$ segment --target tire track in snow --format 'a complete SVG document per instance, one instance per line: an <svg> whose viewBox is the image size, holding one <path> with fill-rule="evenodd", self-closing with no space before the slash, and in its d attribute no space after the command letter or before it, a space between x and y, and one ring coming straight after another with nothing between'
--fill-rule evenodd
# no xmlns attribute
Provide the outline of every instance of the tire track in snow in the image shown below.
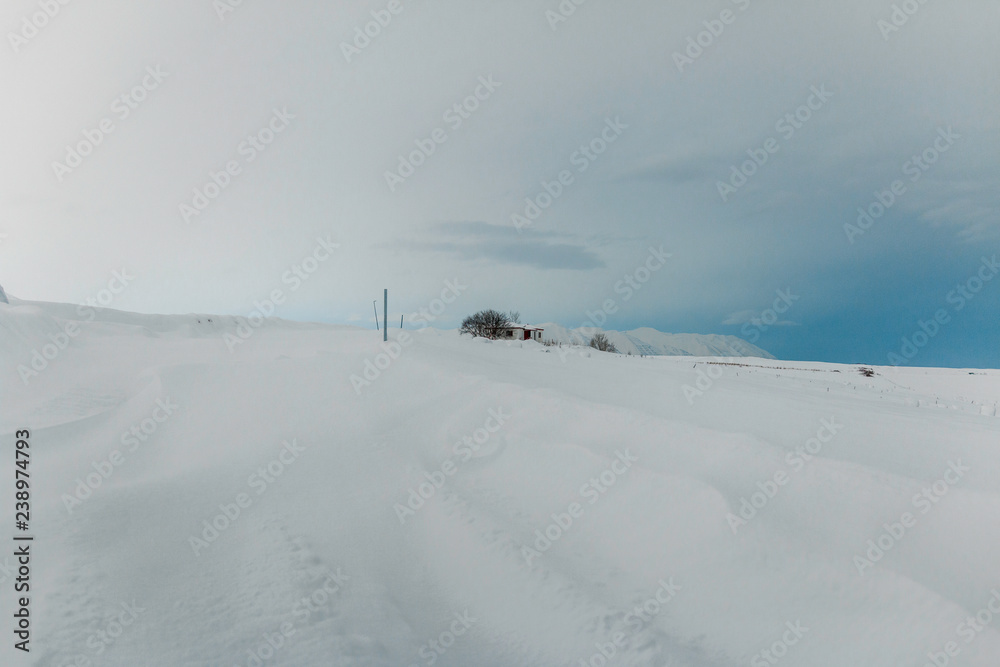
<svg viewBox="0 0 1000 667"><path fill-rule="evenodd" d="M619 631L629 638L613 664L715 667L731 664L708 656L703 650L671 635L661 624L667 617L659 617L636 633L631 631L626 621L627 612L617 608L583 570L604 568L597 581L614 580L615 564L605 561L581 566L581 558L548 554L534 568L528 565L520 549L527 543L515 536L528 535L536 525L528 521L521 523L509 507L500 507L471 489L452 488L424 511L426 518L419 528L424 561L433 566L439 559L434 546L446 543L462 564L431 571L435 587L447 591L447 596L480 609L533 608L533 619L520 619L517 614L494 613L484 620L492 636L491 643L517 647L523 656L517 665L577 664L578 659L586 659ZM544 643L526 638L538 636L538 612L544 613L546 626Z"/></svg>

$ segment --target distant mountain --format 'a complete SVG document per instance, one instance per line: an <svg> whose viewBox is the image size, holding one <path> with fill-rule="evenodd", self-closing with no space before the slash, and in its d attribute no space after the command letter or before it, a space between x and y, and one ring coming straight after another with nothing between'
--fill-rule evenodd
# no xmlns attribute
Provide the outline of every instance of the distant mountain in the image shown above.
<svg viewBox="0 0 1000 667"><path fill-rule="evenodd" d="M602 331L621 353L626 353L657 356L703 356L776 358L773 355L735 336L721 335L683 334L671 334L645 327L626 332L597 329L569 329L553 323L537 324L544 329L543 339L566 343L580 343L587 344L593 334Z"/></svg>
<svg viewBox="0 0 1000 667"><path fill-rule="evenodd" d="M0 303L8 303L9 305L9 301L1 285L0 288Z"/></svg>

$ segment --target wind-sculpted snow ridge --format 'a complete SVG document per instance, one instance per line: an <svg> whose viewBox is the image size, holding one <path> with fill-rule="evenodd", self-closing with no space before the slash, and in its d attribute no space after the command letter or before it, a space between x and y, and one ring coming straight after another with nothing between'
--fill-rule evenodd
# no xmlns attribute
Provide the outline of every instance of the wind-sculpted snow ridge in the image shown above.
<svg viewBox="0 0 1000 667"><path fill-rule="evenodd" d="M440 331L392 331L386 345L377 331L266 320L237 346L226 345L241 320L205 315L150 316L35 302L0 308L3 442L13 443L15 430L31 430L31 661L5 641L0 647L2 665L326 665L482 667L807 665L811 666L952 664L993 667L1000 663L1000 418L1000 372L765 361L736 357L639 357L470 338ZM0 555L0 580L12 587L17 563ZM11 499L1 505L5 527L15 525ZM12 596L3 595L0 615L13 619Z"/></svg>

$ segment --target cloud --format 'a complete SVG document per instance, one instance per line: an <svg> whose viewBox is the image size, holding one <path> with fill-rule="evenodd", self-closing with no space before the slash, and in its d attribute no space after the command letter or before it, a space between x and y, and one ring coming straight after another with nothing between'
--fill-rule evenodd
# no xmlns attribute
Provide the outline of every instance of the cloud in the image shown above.
<svg viewBox="0 0 1000 667"><path fill-rule="evenodd" d="M1000 210L996 207L982 204L965 197L951 200L936 208L928 210L921 215L921 219L935 225L956 225L960 227L959 236L969 242L982 241L997 237L997 222L1000 218Z"/></svg>
<svg viewBox="0 0 1000 667"><path fill-rule="evenodd" d="M501 264L527 266L538 269L589 270L604 268L606 263L591 250L582 245L561 240L570 238L565 234L522 229L519 234L516 228L479 222L462 222L448 221L433 224L426 234L432 240L404 240L388 245L393 248L422 252L433 252L444 253L463 261L486 259Z"/></svg>
<svg viewBox="0 0 1000 667"><path fill-rule="evenodd" d="M710 181L716 177L725 161L721 156L696 155L682 156L658 156L647 160L621 177L619 181L640 181L665 182L677 184Z"/></svg>

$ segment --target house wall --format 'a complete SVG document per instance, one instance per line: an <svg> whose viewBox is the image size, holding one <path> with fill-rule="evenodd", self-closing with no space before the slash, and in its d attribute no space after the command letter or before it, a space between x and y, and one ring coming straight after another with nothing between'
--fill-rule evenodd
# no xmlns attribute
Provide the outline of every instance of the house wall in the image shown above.
<svg viewBox="0 0 1000 667"><path fill-rule="evenodd" d="M532 330L532 331L516 328L509 328L501 331L499 338L501 340L511 340L515 341L532 340L541 342L543 332L538 330Z"/></svg>

